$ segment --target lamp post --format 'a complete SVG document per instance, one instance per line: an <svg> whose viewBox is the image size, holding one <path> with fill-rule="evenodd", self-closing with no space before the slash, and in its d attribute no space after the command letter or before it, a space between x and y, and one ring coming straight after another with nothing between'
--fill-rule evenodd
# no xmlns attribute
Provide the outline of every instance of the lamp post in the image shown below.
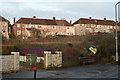
<svg viewBox="0 0 120 80"><path fill-rule="evenodd" d="M116 29L115 33L116 45L116 60L118 63L118 36L117 32L118 26L118 13L117 15L118 11L118 4L120 4L120 0L119 2L115 4L115 18L116 22L115 23Z"/></svg>

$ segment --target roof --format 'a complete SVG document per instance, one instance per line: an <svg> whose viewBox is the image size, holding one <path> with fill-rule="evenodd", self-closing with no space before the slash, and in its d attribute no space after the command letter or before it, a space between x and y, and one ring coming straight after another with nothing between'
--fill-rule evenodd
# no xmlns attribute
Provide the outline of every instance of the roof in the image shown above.
<svg viewBox="0 0 120 80"><path fill-rule="evenodd" d="M74 24L92 24L105 25L110 25L115 26L115 22L111 20L106 20L94 19L84 18L80 18L80 19L73 23Z"/></svg>
<svg viewBox="0 0 120 80"><path fill-rule="evenodd" d="M2 21L10 23L8 20L1 16L0 17L0 22L2 19Z"/></svg>
<svg viewBox="0 0 120 80"><path fill-rule="evenodd" d="M43 57L44 55L44 51L47 50L51 50L53 54L54 52L55 54L55 49L47 48L20 48L16 50L20 52L20 56L21 55L34 54L40 57Z"/></svg>
<svg viewBox="0 0 120 80"><path fill-rule="evenodd" d="M69 26L71 24L69 23L65 20L55 20L49 19L45 19L31 18L20 18L16 23L30 24L34 24L43 25L56 25L63 26L64 23L64 26Z"/></svg>
<svg viewBox="0 0 120 80"><path fill-rule="evenodd" d="M55 20L57 25L64 26L71 26L71 24L65 20Z"/></svg>

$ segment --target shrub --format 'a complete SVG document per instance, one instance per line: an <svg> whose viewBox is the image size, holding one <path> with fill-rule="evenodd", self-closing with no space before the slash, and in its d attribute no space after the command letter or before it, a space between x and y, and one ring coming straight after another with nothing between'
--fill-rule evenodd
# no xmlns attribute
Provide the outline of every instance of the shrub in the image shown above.
<svg viewBox="0 0 120 80"><path fill-rule="evenodd" d="M11 39L15 38L15 36L12 32L9 36Z"/></svg>
<svg viewBox="0 0 120 80"><path fill-rule="evenodd" d="M20 64L21 66L25 66L26 62L22 61L20 61Z"/></svg>

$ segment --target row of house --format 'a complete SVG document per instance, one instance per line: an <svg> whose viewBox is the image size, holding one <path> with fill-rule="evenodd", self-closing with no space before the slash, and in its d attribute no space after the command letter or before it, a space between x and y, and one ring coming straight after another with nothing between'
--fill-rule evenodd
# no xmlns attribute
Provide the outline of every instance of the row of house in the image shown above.
<svg viewBox="0 0 120 80"><path fill-rule="evenodd" d="M102 33L109 33L114 31L118 28L119 31L120 29L120 23L118 23L118 27L116 27L116 22L112 20L107 20L105 17L103 20L97 19L92 19L92 17L86 18L81 18L73 23L69 22L65 20L57 20L54 16L53 19L40 19L35 17L37 16L33 16L33 18L21 18L17 21L16 22L14 17L14 23L12 27L12 31L15 36L18 37L22 37L23 39L25 38L37 36L40 37L52 36L59 35L85 35L95 33L101 32ZM0 17L1 21L0 23L2 27L1 31L0 32L7 38L9 38L8 33L8 25L10 22L6 19L2 17Z"/></svg>
<svg viewBox="0 0 120 80"><path fill-rule="evenodd" d="M36 35L44 37L48 36L61 35L75 35L74 32L74 28L70 23L65 20L56 20L54 16L53 19L39 19L34 16L33 18L21 18L16 22L15 23L13 27L14 32L15 36L30 37L34 36L34 34L38 34ZM71 29L68 29L69 28Z"/></svg>

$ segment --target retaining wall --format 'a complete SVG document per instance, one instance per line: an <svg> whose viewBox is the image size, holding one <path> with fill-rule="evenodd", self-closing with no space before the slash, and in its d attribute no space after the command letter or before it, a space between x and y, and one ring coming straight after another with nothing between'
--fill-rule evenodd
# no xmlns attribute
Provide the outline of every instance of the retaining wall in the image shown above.
<svg viewBox="0 0 120 80"><path fill-rule="evenodd" d="M0 72L4 73L9 72L14 72L19 71L19 52L11 52L11 54L9 55L0 55L0 57L2 61L2 71Z"/></svg>
<svg viewBox="0 0 120 80"><path fill-rule="evenodd" d="M53 55L53 53L50 52L52 51L44 51L44 67L45 69L58 68L62 67L62 51L56 51Z"/></svg>

